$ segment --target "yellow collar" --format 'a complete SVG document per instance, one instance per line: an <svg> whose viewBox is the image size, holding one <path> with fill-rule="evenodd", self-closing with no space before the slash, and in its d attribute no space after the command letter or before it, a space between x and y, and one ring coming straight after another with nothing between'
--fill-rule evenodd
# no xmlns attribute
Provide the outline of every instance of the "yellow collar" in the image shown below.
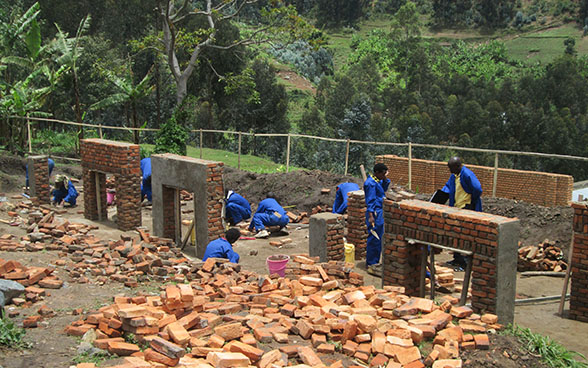
<svg viewBox="0 0 588 368"><path fill-rule="evenodd" d="M379 179L372 174L370 174L371 178L378 183L380 182L380 179Z"/></svg>

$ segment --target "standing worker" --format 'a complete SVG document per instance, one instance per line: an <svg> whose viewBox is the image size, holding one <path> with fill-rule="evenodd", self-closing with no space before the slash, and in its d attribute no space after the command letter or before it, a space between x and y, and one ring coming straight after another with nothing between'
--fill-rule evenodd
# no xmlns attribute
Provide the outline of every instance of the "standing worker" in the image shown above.
<svg viewBox="0 0 588 368"><path fill-rule="evenodd" d="M377 163L373 168L373 172L364 183L364 187L366 206L366 222L368 233L366 252L366 264L368 273L379 276L383 275L382 274L380 259L384 229L383 200L388 189L390 181L387 177L388 173L388 169L386 165L382 163Z"/></svg>
<svg viewBox="0 0 588 368"><path fill-rule="evenodd" d="M348 183L343 183L337 186L336 191L336 195L333 207L332 213L340 214L344 214L346 212L348 205L348 193L354 191L361 189L356 183L346 182Z"/></svg>
<svg viewBox="0 0 588 368"><path fill-rule="evenodd" d="M225 201L226 201L225 208L225 218L228 223L233 226L244 220L251 218L251 207L249 202L243 197L237 193L230 190L227 193Z"/></svg>
<svg viewBox="0 0 588 368"><path fill-rule="evenodd" d="M55 184L55 188L52 192L53 198L52 200L55 205L59 206L63 206L67 203L72 207L76 205L76 200L78 196L78 193L70 179L64 175L56 175Z"/></svg>
<svg viewBox="0 0 588 368"><path fill-rule="evenodd" d="M249 227L249 231L254 231L258 233L254 237L261 238L269 237L269 233L266 227L271 226L279 226L280 229L286 226L289 222L289 218L284 210L274 198L273 193L268 193L267 198L261 201L252 219Z"/></svg>
<svg viewBox="0 0 588 368"><path fill-rule="evenodd" d="M140 167L142 175L141 190L141 203L146 196L149 203L152 201L152 196L151 177L152 173L151 164L151 158L143 158L140 162Z"/></svg>
<svg viewBox="0 0 588 368"><path fill-rule="evenodd" d="M224 258L228 260L233 263L238 263L240 258L239 254L236 253L233 249L233 244L239 239L241 234L239 229L235 228L231 228L225 233L225 237L214 240L207 245L202 261L205 261L209 258Z"/></svg>
<svg viewBox="0 0 588 368"><path fill-rule="evenodd" d="M48 158L48 163L49 179L49 181L51 176L54 168L55 164L54 160ZM29 186L28 163L24 165L25 172L25 176L26 180L25 185L27 189Z"/></svg>
<svg viewBox="0 0 588 368"><path fill-rule="evenodd" d="M451 173L451 176L441 191L449 194L449 206L456 207L462 209L467 209L482 212L482 205L481 196L483 191L480 183L475 174L462 163L460 157L451 157L448 162L448 167ZM447 263L453 266L465 269L467 263L465 258L461 253L453 252L454 259Z"/></svg>

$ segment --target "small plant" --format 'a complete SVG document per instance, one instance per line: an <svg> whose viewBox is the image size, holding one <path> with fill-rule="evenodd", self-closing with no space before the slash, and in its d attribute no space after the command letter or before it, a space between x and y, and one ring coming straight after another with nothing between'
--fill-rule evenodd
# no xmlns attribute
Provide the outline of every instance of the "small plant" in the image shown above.
<svg viewBox="0 0 588 368"><path fill-rule="evenodd" d="M0 320L0 345L2 345L19 348L25 348L28 344L24 342L25 330L21 328L17 327L13 321L6 317L2 317Z"/></svg>
<svg viewBox="0 0 588 368"><path fill-rule="evenodd" d="M187 155L186 141L188 137L188 133L185 128L181 126L177 123L175 118L172 117L169 121L162 125L161 129L157 132L154 153L172 153L182 155Z"/></svg>
<svg viewBox="0 0 588 368"><path fill-rule="evenodd" d="M111 359L113 356L106 352L103 352L91 354L89 352L86 352L79 354L73 358L73 362L76 364L85 363L93 363L97 365L102 362L106 360Z"/></svg>

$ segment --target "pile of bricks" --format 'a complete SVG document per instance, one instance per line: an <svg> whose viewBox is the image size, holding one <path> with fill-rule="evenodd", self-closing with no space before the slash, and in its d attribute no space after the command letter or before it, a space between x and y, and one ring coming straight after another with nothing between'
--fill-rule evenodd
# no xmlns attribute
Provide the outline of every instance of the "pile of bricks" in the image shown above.
<svg viewBox="0 0 588 368"><path fill-rule="evenodd" d="M43 155L39 156L31 156L27 158L28 169L31 200L35 205L46 204L50 203L50 187L49 178L48 157Z"/></svg>
<svg viewBox="0 0 588 368"><path fill-rule="evenodd" d="M563 260L564 256L562 249L553 242L546 240L545 241L536 246L524 246L519 248L518 253L517 271L551 271L560 272L567 269L567 263Z"/></svg>
<svg viewBox="0 0 588 368"><path fill-rule="evenodd" d="M234 267L211 258L204 263L199 273L201 278L188 284L168 285L159 296L115 297L114 304L103 307L68 326L64 332L80 337L93 328L96 333L95 346L126 358L124 364L114 367L147 366L145 360L157 366L246 367L254 365L260 368L282 366L339 368L353 361L372 367L461 367L460 350L489 349L488 332L500 328L495 315L476 315L469 307L454 307L448 301L438 306L432 300L404 296L402 288L392 287L377 289L373 286L325 289L325 284L306 276L293 281L283 278L275 281ZM426 340L432 341L432 351L423 357L417 345ZM140 345L125 342L124 337L130 333L148 349L141 351Z"/></svg>
<svg viewBox="0 0 588 368"><path fill-rule="evenodd" d="M356 191L348 193L348 205L347 212L348 216L347 221L347 235L346 240L355 246L355 257L356 261L365 259L367 240L367 230L365 214L366 209L365 198L365 193L362 191Z"/></svg>
<svg viewBox="0 0 588 368"><path fill-rule="evenodd" d="M574 212L573 231L573 249L571 265L571 286L570 309L569 314L570 318L585 322L588 322L588 279L586 275L588 272L588 204L584 203L573 203Z"/></svg>
<svg viewBox="0 0 588 368"><path fill-rule="evenodd" d="M327 284L327 288L331 285L341 286L346 285L363 285L363 275L353 272L353 265L340 261L331 261L324 263L319 263L319 257L310 257L306 254L291 255L290 262L287 264L285 274L288 279L295 280L302 276L305 276L323 280Z"/></svg>

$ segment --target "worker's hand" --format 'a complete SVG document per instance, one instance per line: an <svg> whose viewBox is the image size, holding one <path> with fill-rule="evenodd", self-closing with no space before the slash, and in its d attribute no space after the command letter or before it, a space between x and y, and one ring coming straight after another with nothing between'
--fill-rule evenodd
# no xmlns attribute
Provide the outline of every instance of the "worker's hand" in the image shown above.
<svg viewBox="0 0 588 368"><path fill-rule="evenodd" d="M369 215L369 222L373 228L375 225L375 220L374 216L372 212L370 212Z"/></svg>

